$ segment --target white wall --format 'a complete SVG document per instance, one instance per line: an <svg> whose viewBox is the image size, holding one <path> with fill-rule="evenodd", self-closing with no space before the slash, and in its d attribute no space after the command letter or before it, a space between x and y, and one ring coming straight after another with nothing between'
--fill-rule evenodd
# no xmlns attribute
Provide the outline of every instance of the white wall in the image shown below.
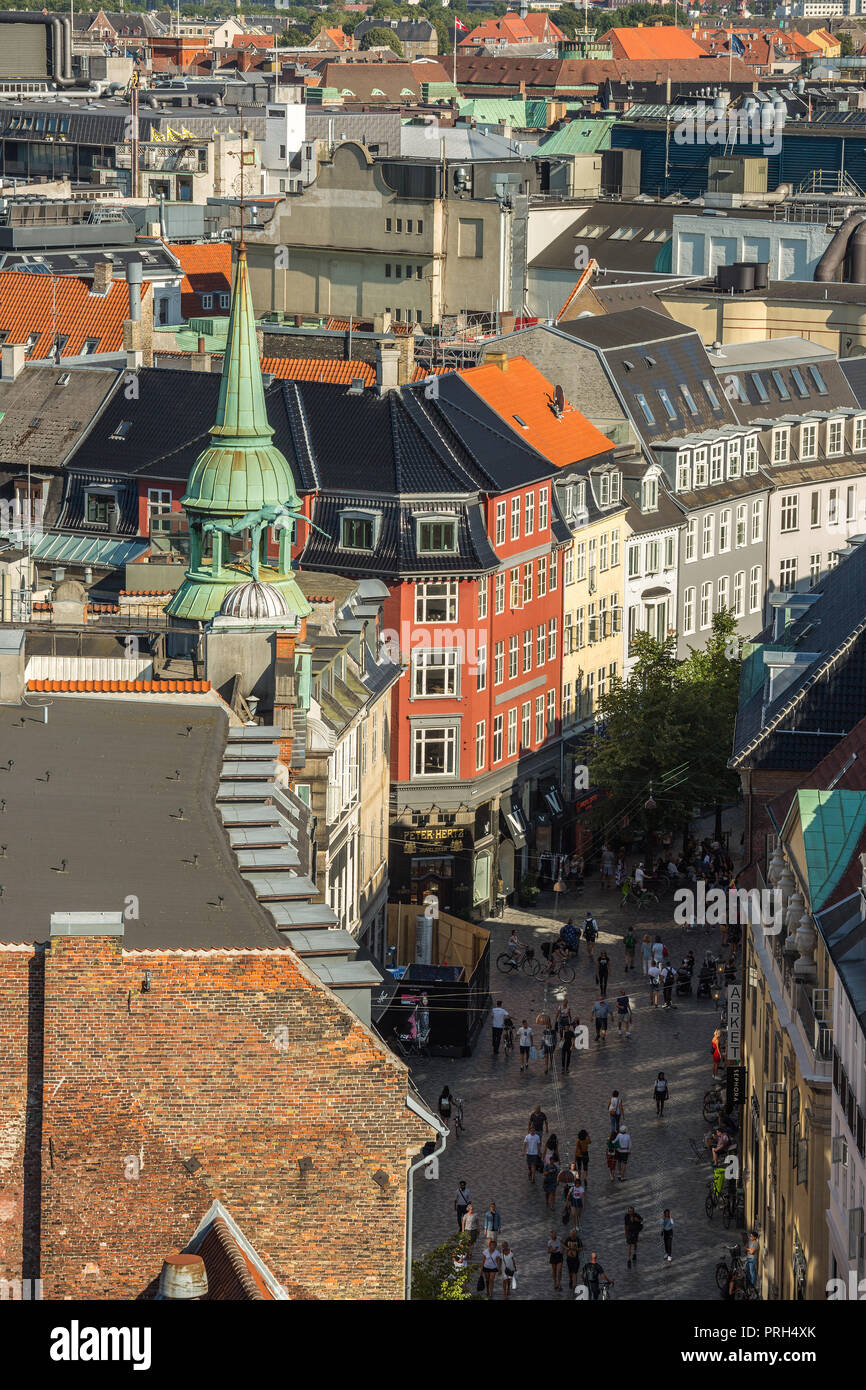
<svg viewBox="0 0 866 1390"><path fill-rule="evenodd" d="M809 224L776 223L760 218L716 217L677 215L674 219L672 265L674 274L706 276L714 275L719 265L729 265L739 261L768 261L770 280L813 280L815 267L832 239L833 233L820 226Z"/></svg>

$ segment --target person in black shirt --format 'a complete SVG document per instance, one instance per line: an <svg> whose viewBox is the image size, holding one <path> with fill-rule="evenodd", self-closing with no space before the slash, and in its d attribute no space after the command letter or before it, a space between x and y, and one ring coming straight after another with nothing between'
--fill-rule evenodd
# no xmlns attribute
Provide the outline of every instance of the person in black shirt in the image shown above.
<svg viewBox="0 0 866 1390"><path fill-rule="evenodd" d="M633 1206L629 1206L626 1210L624 1220L625 1237L627 1245L627 1267L631 1269L632 1265L637 1263L637 1249L639 1236L643 1225L643 1219L635 1210Z"/></svg>
<svg viewBox="0 0 866 1390"><path fill-rule="evenodd" d="M600 1297L600 1291L601 1279L606 1283L610 1282L598 1260L597 1253L592 1251L590 1260L584 1267L582 1273L583 1281L588 1290L590 1301L597 1301Z"/></svg>
<svg viewBox="0 0 866 1390"><path fill-rule="evenodd" d="M541 1109L540 1103L538 1104L530 1115L528 1124L528 1128L534 1127L536 1132L540 1138L544 1135L545 1131L549 1132L548 1120L546 1115Z"/></svg>

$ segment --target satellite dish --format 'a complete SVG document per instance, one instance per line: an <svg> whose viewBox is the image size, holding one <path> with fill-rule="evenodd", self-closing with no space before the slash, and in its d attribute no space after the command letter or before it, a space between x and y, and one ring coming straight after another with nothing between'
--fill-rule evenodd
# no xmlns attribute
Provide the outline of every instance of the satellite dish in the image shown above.
<svg viewBox="0 0 866 1390"><path fill-rule="evenodd" d="M554 412L558 417L563 413L565 404L564 392L562 386L558 384L554 388Z"/></svg>

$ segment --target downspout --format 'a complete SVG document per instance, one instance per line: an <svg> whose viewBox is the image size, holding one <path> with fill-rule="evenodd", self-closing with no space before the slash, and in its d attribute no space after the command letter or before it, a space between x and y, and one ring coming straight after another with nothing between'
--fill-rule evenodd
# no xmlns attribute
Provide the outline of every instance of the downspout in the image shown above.
<svg viewBox="0 0 866 1390"><path fill-rule="evenodd" d="M433 1119L440 1135L439 1142L432 1152L409 1166L407 1184L407 1217L406 1262L404 1283L405 1293L405 1301L411 1301L413 1246L414 1196L414 1175L417 1169L427 1165L444 1151L450 1131L440 1120L414 1100L411 1095L407 1094L406 1103L409 1109L429 1123Z"/></svg>

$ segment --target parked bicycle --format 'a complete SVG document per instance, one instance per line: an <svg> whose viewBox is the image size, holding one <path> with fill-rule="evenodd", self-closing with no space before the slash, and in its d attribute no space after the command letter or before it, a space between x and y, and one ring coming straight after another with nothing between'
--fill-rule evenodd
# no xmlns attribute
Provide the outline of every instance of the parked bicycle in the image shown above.
<svg viewBox="0 0 866 1390"><path fill-rule="evenodd" d="M455 1139L459 1139L460 1134L465 1131L463 1119L464 1110L462 1098L452 1096L452 1132Z"/></svg>
<svg viewBox="0 0 866 1390"><path fill-rule="evenodd" d="M729 1252L730 1262L722 1260L716 1265L715 1276L716 1283L720 1290L729 1294L735 1301L756 1300L761 1297L754 1284L750 1283L747 1277L745 1264L739 1244L723 1246Z"/></svg>
<svg viewBox="0 0 866 1390"><path fill-rule="evenodd" d="M504 1030L504 1049L506 1057L514 1051L514 1027L512 1019L508 1018L505 1023Z"/></svg>
<svg viewBox="0 0 866 1390"><path fill-rule="evenodd" d="M705 1211L708 1219L712 1219L716 1208L722 1204L724 1194L725 1174L725 1166L717 1165L714 1169L713 1176L708 1185L708 1189L705 1201Z"/></svg>

